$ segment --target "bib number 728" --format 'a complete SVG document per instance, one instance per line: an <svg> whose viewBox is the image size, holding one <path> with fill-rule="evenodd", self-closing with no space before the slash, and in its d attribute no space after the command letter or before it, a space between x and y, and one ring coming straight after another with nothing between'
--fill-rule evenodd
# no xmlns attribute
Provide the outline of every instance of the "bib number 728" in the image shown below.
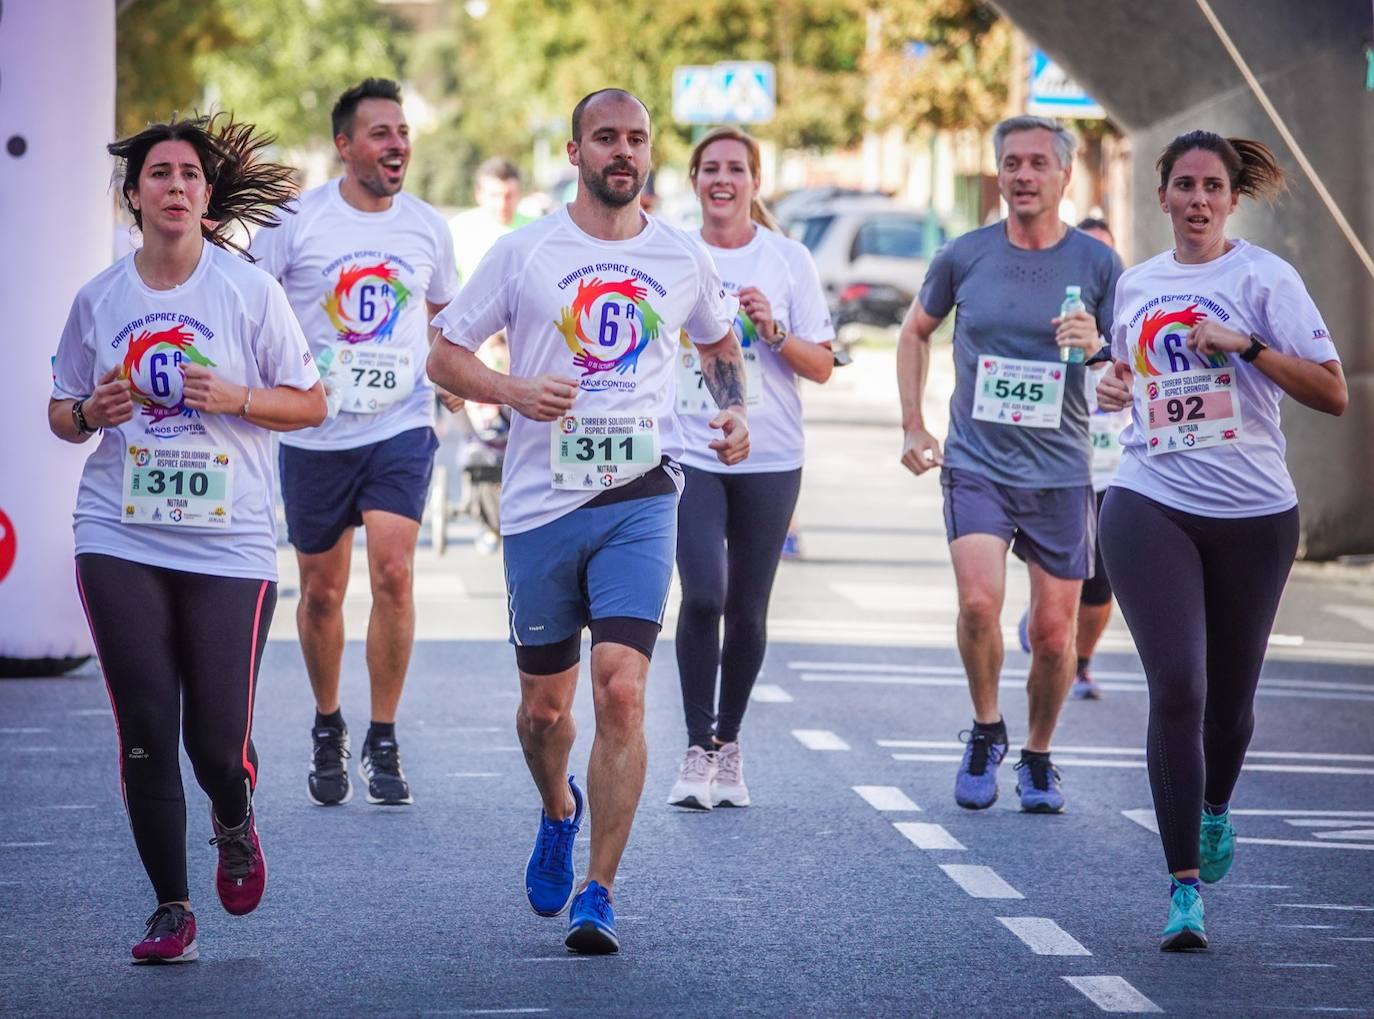
<svg viewBox="0 0 1374 1019"><path fill-rule="evenodd" d="M375 389L379 388L390 390L395 389L397 385L396 373L392 370L383 370L376 368L355 368L350 369L353 375L353 385L357 387Z"/></svg>

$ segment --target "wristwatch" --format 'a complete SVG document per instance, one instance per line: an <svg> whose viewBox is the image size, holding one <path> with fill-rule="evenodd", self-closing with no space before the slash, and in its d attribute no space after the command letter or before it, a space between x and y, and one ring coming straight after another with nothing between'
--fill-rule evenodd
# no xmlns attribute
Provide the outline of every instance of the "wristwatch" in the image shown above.
<svg viewBox="0 0 1374 1019"><path fill-rule="evenodd" d="M775 321L775 328L776 338L772 340L764 340L765 344L775 353L780 351L788 336L786 329Z"/></svg>
<svg viewBox="0 0 1374 1019"><path fill-rule="evenodd" d="M86 399L82 399L74 402L71 409L73 423L77 430L78 434L85 435L93 433L95 429L91 428L88 423L85 416L83 406Z"/></svg>
<svg viewBox="0 0 1374 1019"><path fill-rule="evenodd" d="M1258 338L1255 334L1250 333L1250 346L1239 354L1240 358L1247 363L1253 362L1262 351L1268 349L1268 345Z"/></svg>

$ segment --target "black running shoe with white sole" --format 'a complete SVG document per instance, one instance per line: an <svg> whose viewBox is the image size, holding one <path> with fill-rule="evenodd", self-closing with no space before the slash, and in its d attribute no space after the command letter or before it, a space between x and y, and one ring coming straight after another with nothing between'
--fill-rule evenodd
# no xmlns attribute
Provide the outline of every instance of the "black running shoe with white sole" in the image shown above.
<svg viewBox="0 0 1374 1019"><path fill-rule="evenodd" d="M308 778L308 795L315 804L325 806L343 804L351 799L352 791L345 761L351 756L348 729L323 726L312 729L312 761Z"/></svg>
<svg viewBox="0 0 1374 1019"><path fill-rule="evenodd" d="M360 761L360 773L367 784L367 799L369 803L383 805L410 805L414 802L406 779L400 765L398 744L394 739L380 738L370 742L365 742Z"/></svg>

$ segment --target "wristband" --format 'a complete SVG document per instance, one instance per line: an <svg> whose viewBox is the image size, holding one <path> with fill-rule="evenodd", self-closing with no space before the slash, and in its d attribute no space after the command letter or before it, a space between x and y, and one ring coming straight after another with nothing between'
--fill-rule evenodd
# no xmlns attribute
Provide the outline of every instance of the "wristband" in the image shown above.
<svg viewBox="0 0 1374 1019"><path fill-rule="evenodd" d="M1249 336L1250 342L1250 346L1239 354L1240 358L1245 362L1250 363L1254 361L1262 351L1268 349L1268 346L1253 333Z"/></svg>
<svg viewBox="0 0 1374 1019"><path fill-rule="evenodd" d="M765 344L775 353L779 352L785 343L788 336L787 330L775 323L776 339L772 340L764 339Z"/></svg>
<svg viewBox="0 0 1374 1019"><path fill-rule="evenodd" d="M246 387L246 393L245 400L238 416L242 418L246 418L250 411L253 391L251 387Z"/></svg>
<svg viewBox="0 0 1374 1019"><path fill-rule="evenodd" d="M79 435L87 435L92 433L96 430L91 428L86 419L83 406L86 401L84 398L74 402L71 409L71 412L74 425Z"/></svg>

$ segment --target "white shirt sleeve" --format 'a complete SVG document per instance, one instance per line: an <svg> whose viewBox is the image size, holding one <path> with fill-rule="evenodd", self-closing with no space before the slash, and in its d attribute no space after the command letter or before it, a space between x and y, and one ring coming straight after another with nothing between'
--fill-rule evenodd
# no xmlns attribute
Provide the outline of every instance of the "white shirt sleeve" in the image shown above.
<svg viewBox="0 0 1374 1019"><path fill-rule="evenodd" d="M261 319L251 340L255 359L262 379L268 387L287 386L304 391L310 390L321 378L299 323L280 284L273 279L266 288L266 297Z"/></svg>
<svg viewBox="0 0 1374 1019"><path fill-rule="evenodd" d="M430 303L438 305L447 305L456 297L460 289L460 281L457 267L453 237L446 222L435 213L434 220L434 234L437 244L435 263L426 295L426 300Z"/></svg>
<svg viewBox="0 0 1374 1019"><path fill-rule="evenodd" d="M280 280L284 278L288 263L290 224L294 223L299 214L282 211L281 215L282 223L275 227L261 227L255 233L250 244L249 253L254 259L254 264L265 271L275 279Z"/></svg>
<svg viewBox="0 0 1374 1019"><path fill-rule="evenodd" d="M693 344L707 345L719 342L731 328L738 310L738 298L727 293L714 263L709 254L699 244L694 246L699 276L698 298L682 326Z"/></svg>
<svg viewBox="0 0 1374 1019"><path fill-rule="evenodd" d="M1296 270L1286 263L1281 263L1281 270L1266 289L1263 298L1263 315L1269 335L1260 338L1282 350L1318 364L1341 360L1321 315Z"/></svg>
<svg viewBox="0 0 1374 1019"><path fill-rule="evenodd" d="M790 317L787 326L790 335L814 343L828 342L836 338L829 309L814 261L805 247L788 245L791 286L788 313Z"/></svg>
<svg viewBox="0 0 1374 1019"><path fill-rule="evenodd" d="M59 341L53 367L53 385L52 398L56 400L88 397L94 390L96 381L95 372L96 362L89 306L81 293L74 300Z"/></svg>
<svg viewBox="0 0 1374 1019"><path fill-rule="evenodd" d="M475 352L487 338L508 327L515 313L510 298L520 272L518 254L511 244L497 242L480 261L471 278L432 322L447 341Z"/></svg>

